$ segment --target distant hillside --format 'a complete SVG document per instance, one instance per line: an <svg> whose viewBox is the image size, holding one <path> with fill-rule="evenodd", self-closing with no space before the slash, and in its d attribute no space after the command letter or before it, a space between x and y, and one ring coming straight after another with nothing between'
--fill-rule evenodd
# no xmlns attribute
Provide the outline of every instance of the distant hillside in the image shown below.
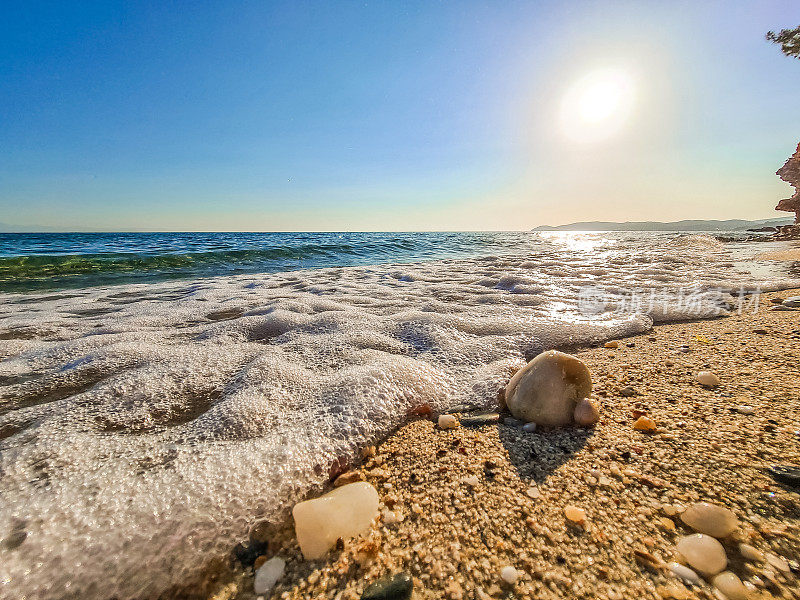
<svg viewBox="0 0 800 600"><path fill-rule="evenodd" d="M535 228L531 231L732 231L763 227L774 227L791 224L795 221L790 218L774 218L750 221L738 219L730 220L686 220L671 222L602 222L598 221L586 222L578 222L565 225L555 226L544 225Z"/></svg>

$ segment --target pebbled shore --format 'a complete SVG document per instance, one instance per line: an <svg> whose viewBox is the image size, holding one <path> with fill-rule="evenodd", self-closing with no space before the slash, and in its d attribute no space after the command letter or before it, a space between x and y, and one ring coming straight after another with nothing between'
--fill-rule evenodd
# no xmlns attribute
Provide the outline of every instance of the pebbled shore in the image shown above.
<svg viewBox="0 0 800 600"><path fill-rule="evenodd" d="M518 424L501 422L476 428L439 429L431 419L411 422L382 443L358 470L380 491L382 516L368 536L349 541L320 561L302 561L290 524L269 536L268 556L278 555L287 560L286 572L268 598L308 598L357 599L365 587L379 577L405 571L415 577L414 599L554 598L721 598L708 581L696 586L685 585L657 564L676 560L675 541L692 531L677 517L681 509L696 501L709 501L732 509L742 523L738 533L724 543L732 571L752 586L751 598L800 598L797 562L792 563L793 572L784 572L767 562L745 562L737 547L741 541L794 562L800 559L800 493L773 481L764 469L771 464L800 464L800 311L769 311L771 298L800 295L798 290L760 295L760 310L715 320L659 325L649 333L620 340L617 349L593 348L576 352L593 373L595 398L601 403L601 421L595 428L524 432ZM252 568L227 575L216 585L215 600L254 598ZM700 387L693 375L707 369L720 377L721 385L713 390ZM651 434L634 430L633 421L643 413L655 420L657 430ZM564 510L569 504L586 510L583 526L566 521ZM520 573L513 586L501 579L501 570L509 565Z"/></svg>

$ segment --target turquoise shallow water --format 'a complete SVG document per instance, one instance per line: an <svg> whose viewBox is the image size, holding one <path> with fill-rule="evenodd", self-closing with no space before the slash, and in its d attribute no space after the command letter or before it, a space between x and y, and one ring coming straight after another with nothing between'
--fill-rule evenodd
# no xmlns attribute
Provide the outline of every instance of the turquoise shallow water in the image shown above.
<svg viewBox="0 0 800 600"><path fill-rule="evenodd" d="M526 243L531 234L516 232L333 233L160 233L36 233L0 234L0 291L16 292L115 284L147 282L249 273L267 273L309 268L401 263L444 258L468 257L512 251Z"/></svg>

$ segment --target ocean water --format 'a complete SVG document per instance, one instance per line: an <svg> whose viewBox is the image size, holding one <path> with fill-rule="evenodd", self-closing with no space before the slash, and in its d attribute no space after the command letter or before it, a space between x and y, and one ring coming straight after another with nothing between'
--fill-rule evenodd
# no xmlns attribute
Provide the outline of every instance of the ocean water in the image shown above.
<svg viewBox="0 0 800 600"><path fill-rule="evenodd" d="M491 406L513 370L543 349L591 343L648 330L657 321L721 316L736 309L740 291L800 286L794 264L754 260L761 252L785 247L780 243L725 243L709 235L666 233L411 233L407 234L181 234L3 235L0 242L0 491L0 597L38 599L155 598L172 587L191 581L210 559L227 555L255 521L283 519L289 506L326 483L332 466L355 458L360 448L381 438L403 423L412 408L428 402L437 411L456 405Z"/></svg>

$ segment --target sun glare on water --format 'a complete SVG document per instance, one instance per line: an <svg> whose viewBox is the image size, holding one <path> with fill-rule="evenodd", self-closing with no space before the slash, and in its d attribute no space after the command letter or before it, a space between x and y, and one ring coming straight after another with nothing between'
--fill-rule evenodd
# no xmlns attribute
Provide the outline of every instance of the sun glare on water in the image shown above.
<svg viewBox="0 0 800 600"><path fill-rule="evenodd" d="M577 80L567 89L561 104L560 121L563 133L572 141L583 142L595 142L609 138L621 130L631 113L634 101L634 83L630 75L622 69L601 69L590 73Z"/></svg>

